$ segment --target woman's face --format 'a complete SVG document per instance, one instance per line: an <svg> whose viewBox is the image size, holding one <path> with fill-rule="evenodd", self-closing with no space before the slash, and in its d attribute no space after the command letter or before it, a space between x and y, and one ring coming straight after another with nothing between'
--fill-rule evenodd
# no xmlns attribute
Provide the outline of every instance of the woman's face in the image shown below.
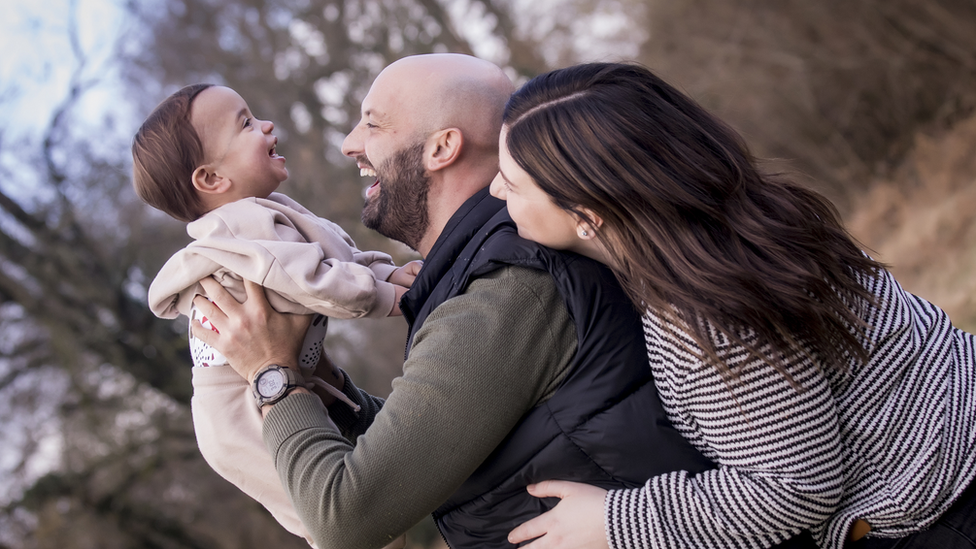
<svg viewBox="0 0 976 549"><path fill-rule="evenodd" d="M584 241L579 234L584 230L575 215L557 206L549 195L539 187L529 174L518 165L509 153L507 146L507 129L503 128L500 136L499 151L499 173L491 183L490 191L493 196L506 201L509 214L518 226L518 234L523 238L534 241L552 248L575 251L587 255L582 249Z"/></svg>

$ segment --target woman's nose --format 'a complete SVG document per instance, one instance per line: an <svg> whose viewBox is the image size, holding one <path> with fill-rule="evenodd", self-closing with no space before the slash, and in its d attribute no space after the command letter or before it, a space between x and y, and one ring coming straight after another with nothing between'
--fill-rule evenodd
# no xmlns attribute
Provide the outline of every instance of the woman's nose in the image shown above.
<svg viewBox="0 0 976 549"><path fill-rule="evenodd" d="M493 180L490 185L489 191L492 196L499 199L505 200L507 195L505 191L504 180L503 182L502 177L500 171Z"/></svg>

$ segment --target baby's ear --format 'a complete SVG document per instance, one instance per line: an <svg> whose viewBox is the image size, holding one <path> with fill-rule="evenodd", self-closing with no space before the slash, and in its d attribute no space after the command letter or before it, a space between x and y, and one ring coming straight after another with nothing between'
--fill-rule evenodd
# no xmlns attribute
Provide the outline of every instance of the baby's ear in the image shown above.
<svg viewBox="0 0 976 549"><path fill-rule="evenodd" d="M230 180L217 174L209 165L203 165L195 169L191 176L193 185L199 192L210 194L221 194L227 192L231 186Z"/></svg>

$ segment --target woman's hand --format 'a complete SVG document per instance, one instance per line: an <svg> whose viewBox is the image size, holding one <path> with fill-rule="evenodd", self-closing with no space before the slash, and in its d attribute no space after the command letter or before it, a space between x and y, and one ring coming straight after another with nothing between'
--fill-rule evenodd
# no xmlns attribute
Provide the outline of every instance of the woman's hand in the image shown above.
<svg viewBox="0 0 976 549"><path fill-rule="evenodd" d="M255 374L264 366L276 364L298 370L298 358L305 335L312 319L312 315L281 314L272 309L261 286L248 280L244 281L247 299L243 304L238 302L215 280L209 277L200 281L213 302L201 296L194 297L193 303L214 326L215 330L206 329L197 319L190 325L194 336L215 348L226 357L235 371L251 383Z"/></svg>
<svg viewBox="0 0 976 549"><path fill-rule="evenodd" d="M532 496L541 498L556 497L562 499L553 509L519 526L508 535L509 542L515 544L534 539L526 548L535 549L608 549L605 526L604 505L607 490L590 485L572 482L551 480L528 486L528 491Z"/></svg>

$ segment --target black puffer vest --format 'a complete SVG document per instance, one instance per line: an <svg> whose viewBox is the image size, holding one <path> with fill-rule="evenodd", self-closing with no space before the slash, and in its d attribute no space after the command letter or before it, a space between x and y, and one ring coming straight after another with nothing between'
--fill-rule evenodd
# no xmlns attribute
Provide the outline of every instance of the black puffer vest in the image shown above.
<svg viewBox="0 0 976 549"><path fill-rule="evenodd" d="M429 313L440 304L464 291L471 280L509 264L548 271L553 277L577 328L578 348L569 374L550 399L530 411L467 481L433 515L448 544L454 548L508 548L507 534L516 526L552 508L559 500L530 497L525 486L542 480L559 479L584 482L608 489L640 486L651 476L676 470L697 472L714 467L671 426L659 401L648 364L640 318L608 269L599 263L575 254L554 251L520 238L502 202L489 196L486 189L468 200L453 217L425 261L425 266L400 305L411 328L406 351Z"/></svg>

